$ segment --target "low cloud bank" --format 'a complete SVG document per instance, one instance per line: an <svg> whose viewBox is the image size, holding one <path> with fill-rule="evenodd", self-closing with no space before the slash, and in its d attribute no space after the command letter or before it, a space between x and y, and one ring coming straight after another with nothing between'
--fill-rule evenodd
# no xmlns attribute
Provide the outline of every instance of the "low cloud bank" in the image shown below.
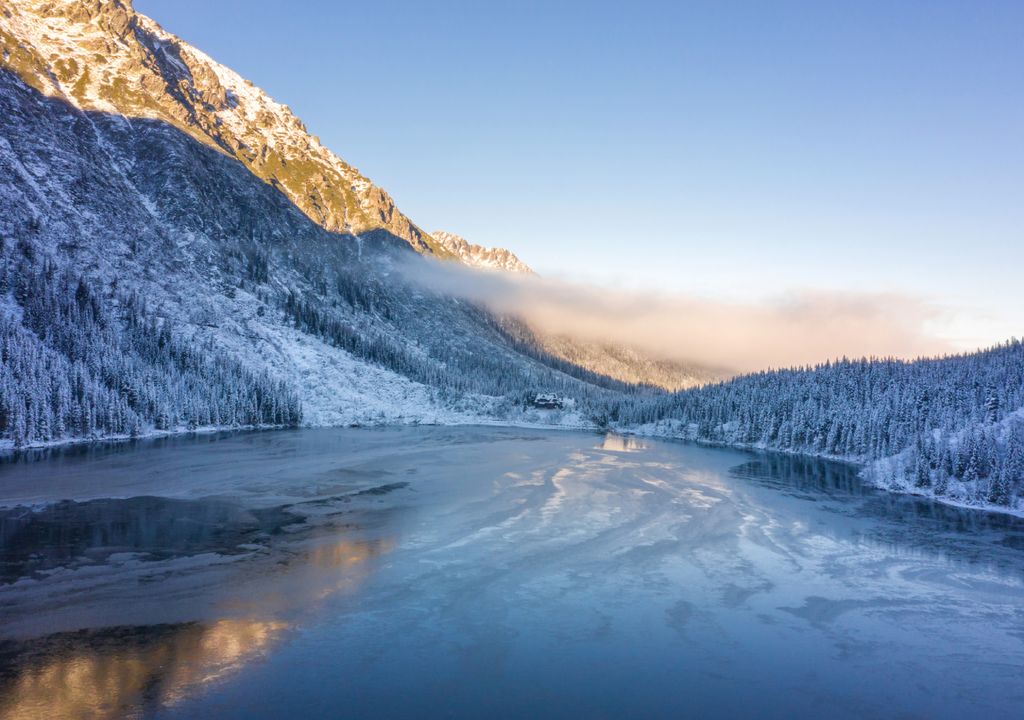
<svg viewBox="0 0 1024 720"><path fill-rule="evenodd" d="M901 295L812 292L793 293L762 304L727 303L693 297L608 289L528 275L475 271L456 264L417 259L400 267L405 277L431 290L483 303L496 312L518 316L543 333L566 335L587 341L631 346L654 357L743 372L816 363L839 357L892 356L906 358L950 352L950 345L926 332L926 324L937 319L940 312L923 301Z"/></svg>

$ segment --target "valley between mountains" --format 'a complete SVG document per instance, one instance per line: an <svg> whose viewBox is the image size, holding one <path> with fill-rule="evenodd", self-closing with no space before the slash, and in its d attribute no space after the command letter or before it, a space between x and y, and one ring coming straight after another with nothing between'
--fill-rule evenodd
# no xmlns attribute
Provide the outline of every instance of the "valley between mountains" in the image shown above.
<svg viewBox="0 0 1024 720"><path fill-rule="evenodd" d="M845 459L863 465L869 480L891 489L1021 514L1024 474L1024 348L1016 339L982 352L922 360L846 359L811 367L743 375L658 357L634 348L547 334L518 317L417 282L431 263L450 263L480 272L530 274L532 270L510 250L482 247L449 232L426 232L400 210L388 194L322 144L288 108L120 0L0 0L0 436L7 449L214 428L246 427L494 423L596 428ZM541 393L558 399L551 407L538 407Z"/></svg>

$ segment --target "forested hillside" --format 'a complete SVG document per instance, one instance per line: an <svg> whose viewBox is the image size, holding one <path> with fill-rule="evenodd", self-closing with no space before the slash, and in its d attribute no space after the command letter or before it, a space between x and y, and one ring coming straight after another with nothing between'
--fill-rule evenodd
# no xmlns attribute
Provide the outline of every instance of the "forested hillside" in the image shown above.
<svg viewBox="0 0 1024 720"><path fill-rule="evenodd" d="M625 400L597 420L651 433L724 444L756 446L792 452L844 458L868 464L871 477L880 484L938 495L964 502L1017 506L1024 492L1024 344L1016 340L980 353L909 362L887 359L831 362L811 368L761 372L714 385L641 401Z"/></svg>
<svg viewBox="0 0 1024 720"><path fill-rule="evenodd" d="M295 426L302 420L298 396L283 382L244 368L239 362L176 338L170 323L148 312L144 300L135 295L105 297L94 285L46 261L36 261L26 246L0 249L0 333L0 436L10 439L15 446L74 438L137 436L149 429L170 430L211 426Z"/></svg>

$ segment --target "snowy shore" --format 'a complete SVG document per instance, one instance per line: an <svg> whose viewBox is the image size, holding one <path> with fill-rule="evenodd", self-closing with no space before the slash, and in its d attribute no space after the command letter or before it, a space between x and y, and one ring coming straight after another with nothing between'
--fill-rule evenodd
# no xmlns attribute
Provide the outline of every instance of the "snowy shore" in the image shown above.
<svg viewBox="0 0 1024 720"><path fill-rule="evenodd" d="M974 502L966 498L963 483L957 483L949 495L937 495L929 490L915 487L898 456L871 463L855 458L775 449L759 443L723 442L710 441L692 437L692 433L673 425L653 424L636 427L599 427L576 412L526 410L520 413L518 418L497 418L460 412L435 414L431 420L425 420L423 412L377 420L371 418L342 425L308 424L303 427L383 427L406 426L482 426L548 430L599 431L645 438L679 441L714 447L730 448L814 458L847 464L860 468L860 476L865 483L885 491L921 497L954 507L1000 513L1024 518L1024 508ZM262 425L242 426L210 426L148 431L135 436L109 436L90 438L69 438L46 442L34 442L16 450L10 440L0 440L0 454L8 455L19 452L60 448L80 445L113 443L225 432L268 431L286 429L282 426Z"/></svg>
<svg viewBox="0 0 1024 720"><path fill-rule="evenodd" d="M1012 507L984 502L978 502L968 499L966 484L955 481L951 482L950 494L938 495L929 489L916 487L909 475L909 470L901 455L871 462L860 458L789 450L770 447L763 443L754 443L715 441L697 438L692 429L672 424L653 423L635 428L615 428L616 432L643 437L690 442L707 446L739 449L821 459L851 465L860 469L859 476L868 485L890 492L926 498L945 505L969 509L1006 514L1024 518L1024 509L1019 498L1016 506Z"/></svg>

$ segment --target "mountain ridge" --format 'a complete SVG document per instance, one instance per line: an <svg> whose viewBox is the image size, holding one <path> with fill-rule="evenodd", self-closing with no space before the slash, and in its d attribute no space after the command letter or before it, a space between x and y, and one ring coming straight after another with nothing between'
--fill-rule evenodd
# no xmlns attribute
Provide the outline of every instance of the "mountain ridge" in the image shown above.
<svg viewBox="0 0 1024 720"><path fill-rule="evenodd" d="M418 286L414 279L393 271L398 261L443 255L418 248L388 228L327 230L274 185L166 108L129 117L113 109L83 108L56 85L45 54L12 35L12 27L33 37L54 30L27 29L27 16L8 1L0 14L0 111L5 129L0 138L0 265L6 278L38 276L46 297L59 298L64 288L82 284L101 318L120 327L115 336L129 338L137 326L154 335L164 333L216 362L239 368L238 382L276 387L286 381L278 407L296 393L302 408L287 415L312 425L373 424L383 422L465 422L524 415L530 392L555 391L581 398L629 390L630 385L586 371L523 344L483 308ZM140 391L147 376L173 387L175 375L157 372L169 359L146 351L131 378L86 378L97 391L70 402L65 392L83 359L99 368L118 366L88 355L109 351L85 342L65 343L75 332L47 333L44 324L28 327L23 320L34 312L30 294L16 282L0 295L0 314L21 360L1 367L0 426L7 437L19 426L18 441L30 443L186 428L206 424L203 398ZM139 41L138 19L126 21L117 0L96 3L62 2L58 9L89 30L76 36L49 38L47 44L80 41L98 48ZM37 311L52 314L55 329L75 317L54 303ZM227 404L218 410L222 417L265 417ZM122 49L112 54L152 59L152 48ZM20 0L18 5L43 14L46 4ZM186 393L201 393L201 384L190 384ZM54 67L65 58L53 53Z"/></svg>
<svg viewBox="0 0 1024 720"><path fill-rule="evenodd" d="M445 231L433 231L431 235L437 243L451 255L467 266L478 269L530 274L535 272L517 257L513 252L505 248L497 247L488 247L471 243L460 235Z"/></svg>
<svg viewBox="0 0 1024 720"><path fill-rule="evenodd" d="M4 48L0 62L40 92L65 99L79 109L163 120L243 164L254 174L283 193L312 220L328 231L350 233L356 237L383 228L419 252L444 256L448 254L396 207L390 195L320 143L291 111L245 79L138 12L125 0L6 0L0 20L0 41Z"/></svg>
<svg viewBox="0 0 1024 720"><path fill-rule="evenodd" d="M450 232L425 233L396 207L391 197L309 134L300 119L253 84L136 11L124 0L6 0L0 19L0 63L45 96L61 99L79 110L124 116L130 134L131 123L144 119L164 122L245 167L256 177L279 192L310 219L328 232L340 233L360 251L367 239L388 242L398 238L420 254L459 262L471 268L526 273L533 272L508 249L477 246ZM560 360L633 383L650 383L671 390L700 383L697 378L721 378L685 363L656 363L636 354L610 353L594 344L562 338L550 341L539 332L533 338ZM160 208L144 193L139 195L155 219Z"/></svg>

